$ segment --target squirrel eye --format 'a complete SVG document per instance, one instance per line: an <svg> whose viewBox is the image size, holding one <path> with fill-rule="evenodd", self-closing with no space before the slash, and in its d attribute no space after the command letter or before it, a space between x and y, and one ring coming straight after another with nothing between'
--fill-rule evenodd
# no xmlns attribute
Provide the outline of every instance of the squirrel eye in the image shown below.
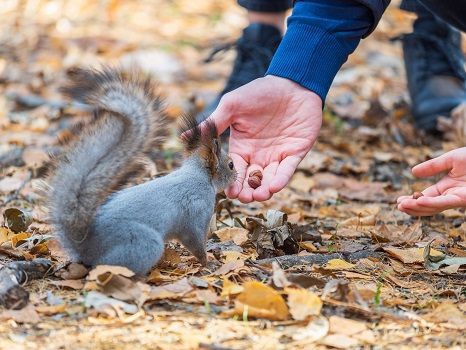
<svg viewBox="0 0 466 350"><path fill-rule="evenodd" d="M232 169L233 171L234 165L232 161L231 160L228 164L228 165L231 171Z"/></svg>

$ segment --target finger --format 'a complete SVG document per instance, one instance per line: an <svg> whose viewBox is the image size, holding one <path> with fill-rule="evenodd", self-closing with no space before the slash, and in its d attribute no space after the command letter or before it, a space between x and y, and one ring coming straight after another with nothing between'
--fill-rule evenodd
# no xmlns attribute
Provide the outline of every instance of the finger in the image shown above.
<svg viewBox="0 0 466 350"><path fill-rule="evenodd" d="M254 190L253 195L253 199L256 201L264 201L270 199L273 195L270 191L270 184L274 178L279 165L279 162L272 162L264 168L262 181L261 186Z"/></svg>
<svg viewBox="0 0 466 350"><path fill-rule="evenodd" d="M286 186L290 180L294 173L302 158L295 156L288 156L280 162L276 171L275 177L273 179L270 183L269 190L272 194L278 192Z"/></svg>
<svg viewBox="0 0 466 350"><path fill-rule="evenodd" d="M406 196L401 196L397 198L397 204L398 204L403 201L407 199L413 198L411 197L413 196L404 195Z"/></svg>
<svg viewBox="0 0 466 350"><path fill-rule="evenodd" d="M403 212L404 212L409 215L414 216L430 216L434 215L434 213L428 212L422 212L414 210L407 209L405 208L401 208L399 207L398 209Z"/></svg>
<svg viewBox="0 0 466 350"><path fill-rule="evenodd" d="M230 156L233 161L235 169L237 172L237 177L234 183L228 187L225 191L225 193L228 197L233 199L237 198L243 187L244 180L246 177L246 172L248 167L248 163L240 156L236 154L230 154Z"/></svg>
<svg viewBox="0 0 466 350"><path fill-rule="evenodd" d="M427 177L435 175L441 172L448 171L452 169L453 165L452 159L451 152L448 152L438 157L433 159L432 159L417 165L412 169L412 173L417 177Z"/></svg>
<svg viewBox="0 0 466 350"><path fill-rule="evenodd" d="M443 195L445 196L431 197L422 197L417 200L419 206L430 208L435 210L439 212L448 209L465 206L461 198L455 195Z"/></svg>
<svg viewBox="0 0 466 350"><path fill-rule="evenodd" d="M398 209L399 209L405 212L409 211L410 212L420 216L432 215L436 213L438 211L435 209L423 206L417 201L419 200L411 199L407 199L398 205Z"/></svg>

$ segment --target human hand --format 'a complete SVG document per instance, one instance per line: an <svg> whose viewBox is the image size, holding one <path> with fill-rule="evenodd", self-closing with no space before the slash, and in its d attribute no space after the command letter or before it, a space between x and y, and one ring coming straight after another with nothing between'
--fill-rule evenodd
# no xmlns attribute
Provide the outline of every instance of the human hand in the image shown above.
<svg viewBox="0 0 466 350"><path fill-rule="evenodd" d="M231 198L236 198L245 203L266 200L286 186L298 165L313 145L319 133L322 121L322 101L318 95L287 79L269 75L255 80L223 96L217 108L210 117L215 123L220 134L230 126L230 135L229 152L238 173L237 181L226 190L226 194ZM260 187L254 189L248 185L247 175L255 170L259 170L264 174Z"/></svg>
<svg viewBox="0 0 466 350"><path fill-rule="evenodd" d="M397 199L398 209L412 216L428 216L433 215L447 209L462 207L466 207L466 146L446 153L438 157L415 166L412 170L413 174L418 177L429 177L445 171L450 171L440 181L422 191L423 196L414 200L412 196L403 196Z"/></svg>

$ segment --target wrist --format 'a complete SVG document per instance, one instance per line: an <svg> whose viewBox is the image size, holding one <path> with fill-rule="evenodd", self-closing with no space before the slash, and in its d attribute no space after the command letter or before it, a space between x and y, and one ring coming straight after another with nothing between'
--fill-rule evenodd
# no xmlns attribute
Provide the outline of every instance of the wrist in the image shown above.
<svg viewBox="0 0 466 350"><path fill-rule="evenodd" d="M277 85L281 85L282 89L288 92L288 94L298 94L303 96L310 103L312 103L313 107L318 108L320 111L323 107L323 100L318 94L304 86L293 80L287 78L272 74L267 74L263 79L269 80L270 84Z"/></svg>

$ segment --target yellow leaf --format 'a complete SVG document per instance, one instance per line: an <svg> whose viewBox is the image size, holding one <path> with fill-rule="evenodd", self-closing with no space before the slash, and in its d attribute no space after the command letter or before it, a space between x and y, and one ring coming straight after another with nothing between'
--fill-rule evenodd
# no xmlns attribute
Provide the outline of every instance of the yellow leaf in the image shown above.
<svg viewBox="0 0 466 350"><path fill-rule="evenodd" d="M237 227L226 227L228 228L223 228L214 232L217 237L223 242L224 241L233 240L234 244L241 245L247 242L248 238L248 233L250 232L246 229Z"/></svg>
<svg viewBox="0 0 466 350"><path fill-rule="evenodd" d="M40 255L45 255L49 253L47 243L42 243L35 245L30 251L31 254Z"/></svg>
<svg viewBox="0 0 466 350"><path fill-rule="evenodd" d="M329 261L324 266L325 269L334 270L345 270L354 268L357 265L349 263L341 259L333 259Z"/></svg>
<svg viewBox="0 0 466 350"><path fill-rule="evenodd" d="M401 261L406 264L419 263L424 263L424 248L411 248L403 249L392 247L384 247L383 249L388 253ZM443 256L444 254L437 250L430 248L430 256Z"/></svg>
<svg viewBox="0 0 466 350"><path fill-rule="evenodd" d="M265 318L273 320L286 320L288 317L288 308L283 298L277 291L266 285L260 282L255 281L245 282L243 286L244 290L235 301L235 314L242 315L246 310L249 317Z"/></svg>
<svg viewBox="0 0 466 350"><path fill-rule="evenodd" d="M20 242L25 240L30 237L30 234L25 232L20 232L11 237L11 242L14 247L16 247Z"/></svg>
<svg viewBox="0 0 466 350"><path fill-rule="evenodd" d="M11 230L5 227L0 227L0 244L4 242L8 241L9 237L14 233Z"/></svg>
<svg viewBox="0 0 466 350"><path fill-rule="evenodd" d="M54 315L59 313L63 313L66 309L67 304L57 304L59 305L54 305L38 306L35 308L38 313L46 315Z"/></svg>
<svg viewBox="0 0 466 350"><path fill-rule="evenodd" d="M309 252L316 252L318 249L314 246L312 242L308 241L303 241L298 243L301 248Z"/></svg>
<svg viewBox="0 0 466 350"><path fill-rule="evenodd" d="M240 293L244 290L243 286L241 286L232 282L228 279L224 279L223 282L223 286L221 296L224 297L232 295L235 295Z"/></svg>
<svg viewBox="0 0 466 350"><path fill-rule="evenodd" d="M285 288L285 291L288 295L288 304L290 313L294 320L304 320L311 316L315 315L319 315L322 308L322 302L320 298L315 294L305 289Z"/></svg>

